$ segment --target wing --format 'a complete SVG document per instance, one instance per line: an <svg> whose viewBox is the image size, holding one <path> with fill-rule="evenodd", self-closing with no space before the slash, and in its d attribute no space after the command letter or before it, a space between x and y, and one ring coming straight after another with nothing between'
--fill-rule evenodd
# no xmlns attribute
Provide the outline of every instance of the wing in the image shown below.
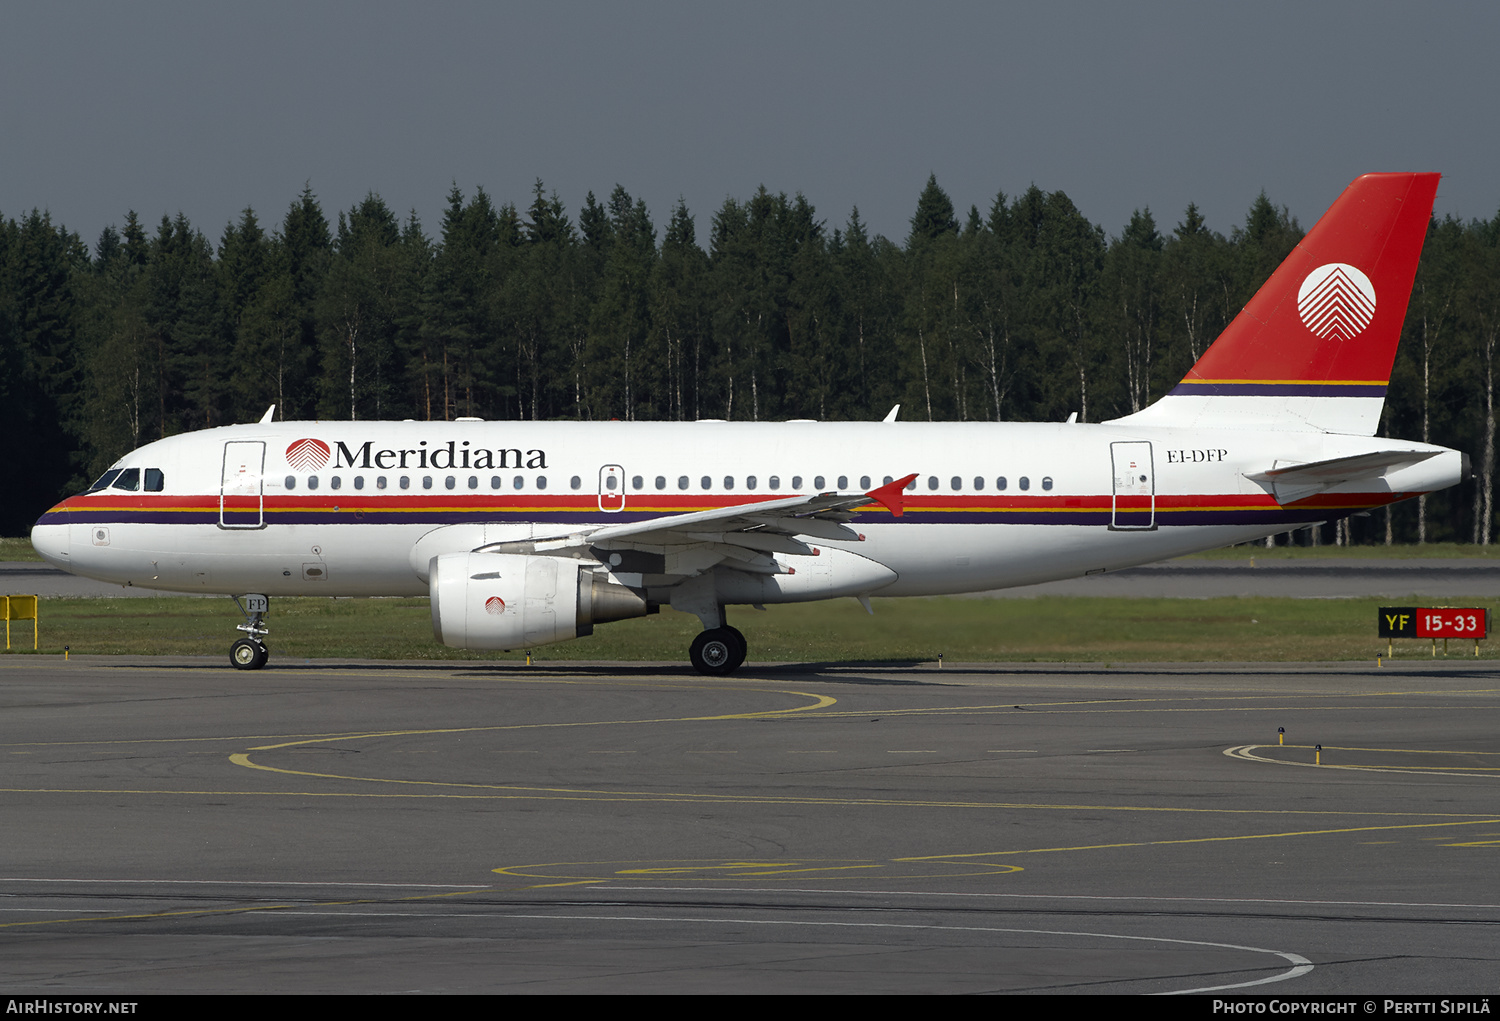
<svg viewBox="0 0 1500 1021"><path fill-rule="evenodd" d="M779 563L773 555L814 556L819 552L803 539L862 541L864 536L848 525L860 509L878 503L899 518L904 510L904 491L917 475L911 474L865 493L827 493L776 499L578 530L567 535L486 545L475 552L508 552L591 556L621 571L682 576L696 575L724 561L736 569L761 574L795 573L795 569Z"/></svg>

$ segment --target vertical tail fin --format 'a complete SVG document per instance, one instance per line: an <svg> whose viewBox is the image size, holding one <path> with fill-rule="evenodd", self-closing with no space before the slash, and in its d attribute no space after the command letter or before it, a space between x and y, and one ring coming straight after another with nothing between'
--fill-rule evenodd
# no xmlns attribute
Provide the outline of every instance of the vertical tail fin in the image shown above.
<svg viewBox="0 0 1500 1021"><path fill-rule="evenodd" d="M1355 179L1168 396L1120 422L1147 425L1260 428L1372 435L1376 431L1440 175L1433 173L1368 174Z"/></svg>

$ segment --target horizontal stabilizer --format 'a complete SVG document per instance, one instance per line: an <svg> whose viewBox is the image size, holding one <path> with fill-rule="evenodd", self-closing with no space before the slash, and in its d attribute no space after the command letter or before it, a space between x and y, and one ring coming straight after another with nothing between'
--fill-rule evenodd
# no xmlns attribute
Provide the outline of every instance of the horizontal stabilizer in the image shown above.
<svg viewBox="0 0 1500 1021"><path fill-rule="evenodd" d="M1261 485L1274 495L1278 503L1284 506L1350 482L1378 479L1393 470L1421 462L1436 455L1439 451L1421 450L1390 450L1307 463L1276 462L1276 466L1266 471L1246 474L1247 478Z"/></svg>

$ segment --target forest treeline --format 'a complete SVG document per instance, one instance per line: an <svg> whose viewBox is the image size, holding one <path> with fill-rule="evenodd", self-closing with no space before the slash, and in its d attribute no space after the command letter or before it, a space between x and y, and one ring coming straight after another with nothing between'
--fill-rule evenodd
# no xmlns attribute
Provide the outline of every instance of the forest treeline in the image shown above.
<svg viewBox="0 0 1500 1021"><path fill-rule="evenodd" d="M256 420L274 403L278 418L367 419L879 419L900 402L903 420L1104 420L1140 409L1171 388L1303 235L1297 221L1262 194L1228 236L1210 230L1194 205L1170 228L1138 210L1115 236L1089 221L1061 191L998 195L987 209L958 213L935 179L928 179L901 244L869 232L856 211L832 228L803 197L766 192L724 201L700 241L696 220L679 201L660 238L645 204L617 186L602 203L589 193L574 218L539 180L525 207L452 188L436 238L373 194L330 219L307 188L274 226L248 208L214 243L180 214L149 228L131 212L90 246L42 211L0 220L0 423L9 453L0 500L0 534L23 534L41 512L139 444L183 431ZM1494 358L1500 319L1500 214L1490 221L1432 221L1380 431L1469 451L1476 480L1337 532L1338 541L1489 541L1493 518Z"/></svg>

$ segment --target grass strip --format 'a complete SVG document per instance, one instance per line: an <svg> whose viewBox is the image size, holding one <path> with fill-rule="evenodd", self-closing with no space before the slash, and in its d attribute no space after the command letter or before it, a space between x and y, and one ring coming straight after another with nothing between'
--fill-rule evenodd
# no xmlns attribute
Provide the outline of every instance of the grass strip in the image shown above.
<svg viewBox="0 0 1500 1021"><path fill-rule="evenodd" d="M1315 661L1372 659L1386 650L1376 635L1377 605L1420 605L1421 599L1299 599L1277 598L1145 599L1042 597L1029 599L918 598L874 600L876 615L870 618L853 599L770 607L766 612L731 607L731 622L746 634L753 661L832 662L865 661L933 661L941 654L948 662ZM225 659L241 618L230 599L166 598L43 599L41 609L41 652L121 655L204 655ZM520 659L525 655L449 649L433 641L428 599L276 598L268 621L273 659L343 657L412 660ZM685 661L687 647L700 628L696 617L664 609L659 615L600 626L592 636L532 650L541 660ZM30 654L30 622L12 625L12 654ZM1397 642L1397 658L1430 657L1429 642ZM1473 658L1473 643L1452 641L1449 657ZM1497 658L1489 642L1480 642L1480 658ZM1487 605L1454 597L1451 605Z"/></svg>

